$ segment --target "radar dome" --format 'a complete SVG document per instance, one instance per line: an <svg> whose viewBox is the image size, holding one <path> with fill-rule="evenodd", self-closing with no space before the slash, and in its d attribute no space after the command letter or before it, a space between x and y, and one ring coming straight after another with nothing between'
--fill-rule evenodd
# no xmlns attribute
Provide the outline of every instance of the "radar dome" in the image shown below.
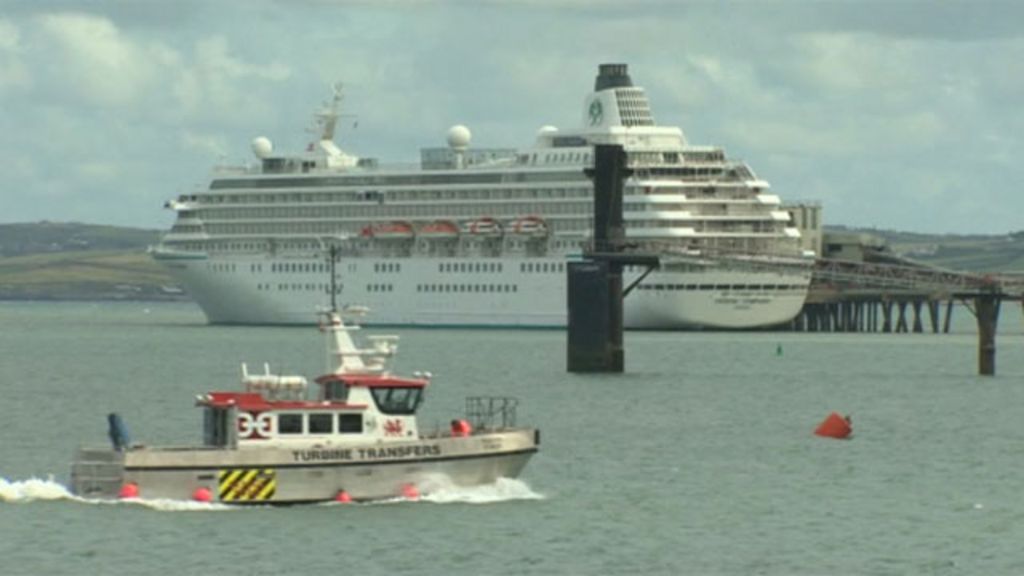
<svg viewBox="0 0 1024 576"><path fill-rule="evenodd" d="M538 131L538 136L546 136L554 134L558 132L558 129L554 126L546 125L541 127Z"/></svg>
<svg viewBox="0 0 1024 576"><path fill-rule="evenodd" d="M272 142L266 137L261 136L253 139L251 146L254 153L258 158L264 159L270 156L273 150Z"/></svg>
<svg viewBox="0 0 1024 576"><path fill-rule="evenodd" d="M465 125L455 125L450 128L447 133L447 141L449 146L454 149L463 149L467 148L471 139L471 132Z"/></svg>

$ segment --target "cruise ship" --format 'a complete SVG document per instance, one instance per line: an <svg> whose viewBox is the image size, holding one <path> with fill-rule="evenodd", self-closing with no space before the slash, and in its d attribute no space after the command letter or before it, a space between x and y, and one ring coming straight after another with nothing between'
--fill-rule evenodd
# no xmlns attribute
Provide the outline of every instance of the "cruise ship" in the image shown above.
<svg viewBox="0 0 1024 576"><path fill-rule="evenodd" d="M722 147L691 145L680 128L656 124L644 89L633 84L625 64L601 64L593 92L584 99L580 125L571 131L543 125L531 146L518 149L472 148L470 129L457 124L447 132L447 147L422 149L420 166L390 165L342 150L336 133L342 100L341 87L315 115L314 139L304 151L279 154L266 136L253 139L254 161L247 165L216 168L208 188L167 201L177 220L152 251L155 259L167 266L214 324L306 324L335 291L338 302L374 308L376 324L477 327L563 327L567 321L567 263L585 257L592 241L593 185L586 175L596 143L623 145L632 174L625 183L623 204L627 243L634 249L661 255L661 267L652 273L627 268L624 284L641 280L625 299L624 322L629 329L746 329L783 324L799 313L807 294L812 262L799 249L800 234L778 197L744 162L727 157ZM784 267L739 264L776 261L786 261Z"/></svg>

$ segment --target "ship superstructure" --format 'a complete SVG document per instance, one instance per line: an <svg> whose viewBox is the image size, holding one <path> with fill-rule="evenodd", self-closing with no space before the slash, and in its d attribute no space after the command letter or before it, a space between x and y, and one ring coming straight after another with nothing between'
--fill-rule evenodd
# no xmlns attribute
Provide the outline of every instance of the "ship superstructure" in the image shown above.
<svg viewBox="0 0 1024 576"><path fill-rule="evenodd" d="M208 189L167 202L178 219L153 253L176 274L213 323L298 324L329 298L328 253L333 247L340 256L336 266L338 299L384 311L377 323L464 326L562 326L566 323L565 264L589 248L592 219L592 185L583 171L592 166L593 144L622 144L633 174L626 183L624 202L627 240L638 249L662 254L663 268L647 277L626 300L625 325L637 328L747 328L784 323L796 315L806 296L811 267L755 268L726 265L717 254L799 260L799 236L781 202L744 162L728 158L722 148L690 145L680 128L656 125L644 89L633 85L625 64L604 64L584 103L580 127L569 132L545 125L531 147L520 149L473 149L469 129L457 124L447 134L448 147L422 150L419 168L394 167L344 152L334 141L342 97L341 88L316 116L318 138L299 154L278 154L264 137L253 140L256 166L217 169Z"/></svg>

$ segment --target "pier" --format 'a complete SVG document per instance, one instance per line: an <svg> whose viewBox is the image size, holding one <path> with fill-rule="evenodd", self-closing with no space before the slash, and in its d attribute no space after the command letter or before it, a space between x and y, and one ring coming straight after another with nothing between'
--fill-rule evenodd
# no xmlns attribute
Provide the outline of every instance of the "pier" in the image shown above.
<svg viewBox="0 0 1024 576"><path fill-rule="evenodd" d="M812 285L807 304L790 326L793 330L815 332L855 332L922 333L928 327L933 333L948 332L954 302L963 302L976 318L979 338L978 374L995 375L995 337L1002 301L1024 301L1024 277L979 274L892 263L860 262L841 260L817 259L814 264ZM772 266L776 268L792 265L782 261L754 261L722 254L717 259L732 266Z"/></svg>
<svg viewBox="0 0 1024 576"><path fill-rule="evenodd" d="M948 333L954 302L962 301L976 318L978 330L978 374L995 375L995 340L999 311L1004 300L1024 301L1024 280L1018 277L938 270L924 267L858 262L818 260L815 267L813 288L803 312L794 320L794 329L805 327L810 331L829 329L851 331L911 332L920 333L924 331L923 317L926 312L931 331ZM945 308L944 322L940 315Z"/></svg>

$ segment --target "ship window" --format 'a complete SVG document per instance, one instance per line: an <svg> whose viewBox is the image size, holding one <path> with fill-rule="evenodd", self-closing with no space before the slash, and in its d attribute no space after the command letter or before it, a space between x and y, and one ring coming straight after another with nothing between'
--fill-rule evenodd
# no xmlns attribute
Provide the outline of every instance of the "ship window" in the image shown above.
<svg viewBox="0 0 1024 576"><path fill-rule="evenodd" d="M308 415L308 428L310 434L329 434L333 432L333 414L329 413L315 413Z"/></svg>
<svg viewBox="0 0 1024 576"><path fill-rule="evenodd" d="M361 414L338 414L338 433L348 433L361 434L363 431L363 420Z"/></svg>
<svg viewBox="0 0 1024 576"><path fill-rule="evenodd" d="M303 414L278 414L278 433L283 435L286 434L301 434L303 431Z"/></svg>
<svg viewBox="0 0 1024 576"><path fill-rule="evenodd" d="M422 393L422 389L418 387L393 387L391 388L373 388L372 393L378 408L382 413L389 414L413 414L421 401Z"/></svg>

